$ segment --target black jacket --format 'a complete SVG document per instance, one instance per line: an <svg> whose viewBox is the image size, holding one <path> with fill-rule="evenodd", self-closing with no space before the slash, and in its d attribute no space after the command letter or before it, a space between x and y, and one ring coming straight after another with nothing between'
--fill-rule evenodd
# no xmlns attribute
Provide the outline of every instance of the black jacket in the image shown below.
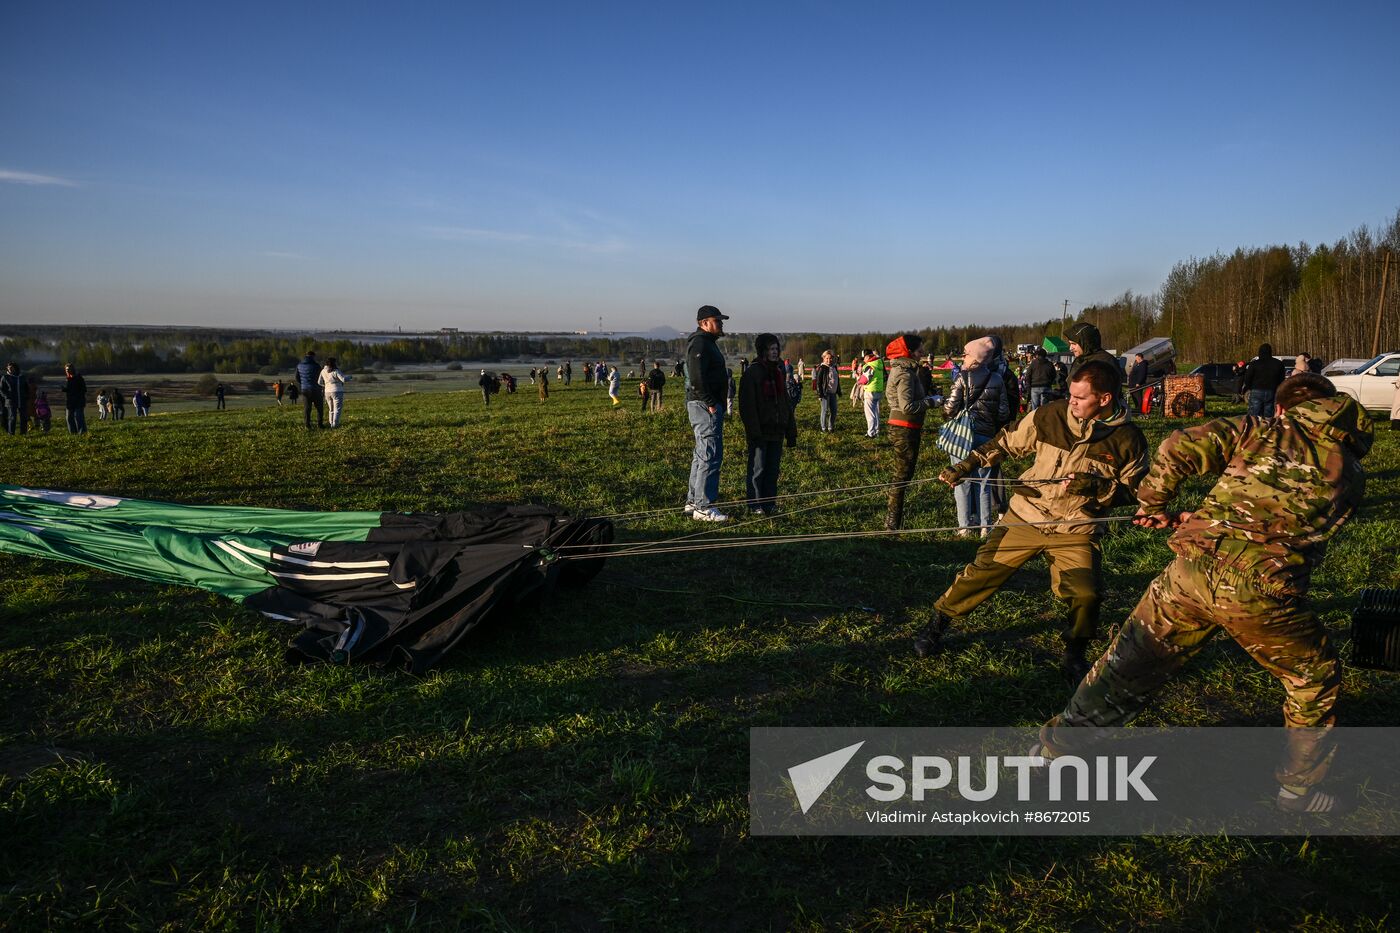
<svg viewBox="0 0 1400 933"><path fill-rule="evenodd" d="M742 376L738 391L738 409L749 445L786 440L790 447L796 443L795 419L786 391L786 377L781 364L770 364L761 361L751 364Z"/></svg>
<svg viewBox="0 0 1400 933"><path fill-rule="evenodd" d="M75 374L70 378L66 378L62 391L65 397L65 408L72 410L84 408L86 403L86 386L85 379L79 374Z"/></svg>
<svg viewBox="0 0 1400 933"><path fill-rule="evenodd" d="M1241 384L1241 392L1254 390L1275 391L1284 378L1285 367L1282 361L1272 356L1258 357L1247 365Z"/></svg>
<svg viewBox="0 0 1400 933"><path fill-rule="evenodd" d="M1000 375L982 365L974 369L966 371L954 382L944 406L945 417L950 419L969 409L973 417L972 426L975 433L989 438L995 435L1012 417L1005 385Z"/></svg>
<svg viewBox="0 0 1400 933"><path fill-rule="evenodd" d="M1129 388L1138 388L1146 385L1148 374L1148 366L1145 360L1134 363L1131 368L1129 375L1128 384Z"/></svg>
<svg viewBox="0 0 1400 933"><path fill-rule="evenodd" d="M664 373L658 366L653 368L649 373L646 381L649 389L655 391L659 391L663 390L666 382L666 377Z"/></svg>
<svg viewBox="0 0 1400 933"><path fill-rule="evenodd" d="M697 328L688 338L686 360L687 387L686 392L686 402L698 401L717 410L723 409L726 405L729 393L730 376L724 356L717 346L717 337Z"/></svg>
<svg viewBox="0 0 1400 933"><path fill-rule="evenodd" d="M4 407L18 410L24 407L24 395L25 383L21 374L2 373L0 377L0 401Z"/></svg>
<svg viewBox="0 0 1400 933"><path fill-rule="evenodd" d="M1046 358L1037 357L1029 364L1028 385L1034 388L1044 388L1052 386L1056 380L1055 368L1052 362Z"/></svg>
<svg viewBox="0 0 1400 933"><path fill-rule="evenodd" d="M839 397L841 391L840 386L840 373L839 366L834 363L830 364L822 363L816 368L813 378L813 385L819 398Z"/></svg>

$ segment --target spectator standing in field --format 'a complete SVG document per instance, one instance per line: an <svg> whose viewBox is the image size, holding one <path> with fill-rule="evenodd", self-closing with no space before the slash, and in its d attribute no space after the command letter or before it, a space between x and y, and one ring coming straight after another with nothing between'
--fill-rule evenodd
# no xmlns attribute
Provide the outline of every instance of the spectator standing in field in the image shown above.
<svg viewBox="0 0 1400 933"><path fill-rule="evenodd" d="M610 366L607 373L608 393L614 407L620 406L620 386L621 376L617 366Z"/></svg>
<svg viewBox="0 0 1400 933"><path fill-rule="evenodd" d="M530 380L533 386L536 381L537 368L532 367L529 374Z"/></svg>
<svg viewBox="0 0 1400 933"><path fill-rule="evenodd" d="M567 361L564 365L564 383L566 387L571 385L572 371L571 361Z"/></svg>
<svg viewBox="0 0 1400 933"><path fill-rule="evenodd" d="M314 406L317 421L316 429L324 428L324 398L318 381L321 369L314 351L308 350L302 361L298 365L296 370L297 380L302 399L305 428L311 430L311 412Z"/></svg>
<svg viewBox="0 0 1400 933"><path fill-rule="evenodd" d="M685 363L686 379L686 406L695 441L687 493L686 511L699 521L724 522L729 517L716 509L723 452L723 428L728 385L730 376L725 359L717 344L718 338L723 335L723 321L729 318L712 305L704 305L697 310L697 330L688 337Z"/></svg>
<svg viewBox="0 0 1400 933"><path fill-rule="evenodd" d="M1003 342L999 335L992 334L989 339L993 341L994 353L989 366L1001 376L1007 392L1010 415L1007 423L1016 420L1020 415L1022 401L1019 378L1005 356Z"/></svg>
<svg viewBox="0 0 1400 933"><path fill-rule="evenodd" d="M834 431L840 391L840 370L832 351L827 350L822 353L821 363L814 369L813 384L819 403L819 430L830 433Z"/></svg>
<svg viewBox="0 0 1400 933"><path fill-rule="evenodd" d="M295 406L300 396L300 392L298 384L295 377L285 385L285 391L286 397L289 403Z"/></svg>
<svg viewBox="0 0 1400 933"><path fill-rule="evenodd" d="M969 342L965 347L962 373L954 382L944 407L944 417L951 419L966 411L972 412L973 448L987 444L1010 419L1009 402L1002 377L988 366L994 351L994 344L988 336ZM996 520L994 491L991 484L983 480L994 479L998 466L977 465L953 487L960 536L969 536L980 526L980 532L984 537Z"/></svg>
<svg viewBox="0 0 1400 933"><path fill-rule="evenodd" d="M883 400L886 380L886 365L875 350L867 351L861 371L863 381L865 412L867 427L866 437L874 438L879 436L881 420L880 405Z"/></svg>
<svg viewBox="0 0 1400 933"><path fill-rule="evenodd" d="M902 528L907 485L914 475L922 440L924 423L933 392L930 370L919 364L915 357L923 340L918 334L905 334L890 342L886 348L890 369L888 389L891 410L887 423L887 432L890 438L893 463L892 483L887 494L886 530L898 530Z"/></svg>
<svg viewBox="0 0 1400 933"><path fill-rule="evenodd" d="M99 421L106 421L109 411L109 397L105 388L103 388L98 391L96 398L96 403L99 415Z"/></svg>
<svg viewBox="0 0 1400 933"><path fill-rule="evenodd" d="M1147 413L1145 404L1147 400L1148 366L1142 354L1138 353L1134 357L1128 373L1128 389L1126 395L1126 408L1130 416L1135 411L1143 414Z"/></svg>
<svg viewBox="0 0 1400 933"><path fill-rule="evenodd" d="M47 391L40 391L36 394L34 410L34 423L36 430L41 430L44 434L51 430L52 413Z"/></svg>
<svg viewBox="0 0 1400 933"><path fill-rule="evenodd" d="M666 379L659 360L653 362L653 367L647 375L647 381L649 393L650 408L651 412L659 412L663 410L662 402Z"/></svg>
<svg viewBox="0 0 1400 933"><path fill-rule="evenodd" d="M30 375L26 380L25 405L21 415L24 424L38 426L37 415L38 397L40 393L41 378L36 375ZM47 395L45 394L44 408L48 409Z"/></svg>
<svg viewBox="0 0 1400 933"><path fill-rule="evenodd" d="M537 381L538 395L538 401L542 403L549 397L548 378L542 378Z"/></svg>
<svg viewBox="0 0 1400 933"><path fill-rule="evenodd" d="M277 406L281 409L282 405L284 392L284 386L280 378L275 380L272 386Z"/></svg>
<svg viewBox="0 0 1400 933"><path fill-rule="evenodd" d="M119 387L113 387L110 391L110 403L112 407L112 412L113 420L124 420L125 412L125 398Z"/></svg>
<svg viewBox="0 0 1400 933"><path fill-rule="evenodd" d="M850 372L852 383L852 388L850 394L851 407L858 410L863 406L864 388L861 378L861 370L864 358L864 352L853 358L850 365Z"/></svg>
<svg viewBox="0 0 1400 933"><path fill-rule="evenodd" d="M218 383L215 390L216 404L216 410L226 410L226 388L222 383Z"/></svg>
<svg viewBox="0 0 1400 933"><path fill-rule="evenodd" d="M800 404L803 392L803 382L796 370L789 370L787 377L786 390L790 407L795 415L796 408Z"/></svg>
<svg viewBox="0 0 1400 933"><path fill-rule="evenodd" d="M491 397L492 381L487 371L483 368L480 372L478 383L482 394L484 405L489 408ZM541 381L547 383L548 381L548 373Z"/></svg>
<svg viewBox="0 0 1400 933"><path fill-rule="evenodd" d="M136 411L138 417L146 417L150 415L150 409L152 402L152 396L149 390L142 389L138 389L134 399Z"/></svg>
<svg viewBox="0 0 1400 933"><path fill-rule="evenodd" d="M65 367L65 383L63 388L68 432L72 434L86 434L85 412L87 387L84 377L76 371L72 363L67 363Z"/></svg>
<svg viewBox="0 0 1400 933"><path fill-rule="evenodd" d="M1248 397L1248 414L1257 417L1268 418L1273 416L1276 390L1284 378L1284 364L1274 357L1270 343L1262 343L1259 348L1257 357L1246 366L1241 382L1241 392Z"/></svg>
<svg viewBox="0 0 1400 933"><path fill-rule="evenodd" d="M761 334L755 341L756 359L742 374L738 394L738 406L747 444L746 489L750 513L772 515L776 509L777 486L784 441L790 449L796 446L795 420L786 390L787 372L780 358L780 342L774 334Z"/></svg>
<svg viewBox="0 0 1400 933"><path fill-rule="evenodd" d="M805 357L799 357L796 367L796 374L799 382L805 382L806 376Z"/></svg>
<svg viewBox="0 0 1400 933"><path fill-rule="evenodd" d="M27 428L25 391L27 387L16 362L11 361L6 364L5 371L0 377L0 413L3 417L4 430L11 435L26 433Z"/></svg>
<svg viewBox="0 0 1400 933"><path fill-rule="evenodd" d="M1036 348L1028 369L1028 378L1030 403L1029 407L1032 412L1048 401L1056 380L1055 366L1050 362L1044 347Z"/></svg>
<svg viewBox="0 0 1400 933"><path fill-rule="evenodd" d="M329 428L335 428L339 426L343 405L344 389L347 378L338 368L336 357L329 357L326 362L318 378L318 385L322 388L327 406Z"/></svg>

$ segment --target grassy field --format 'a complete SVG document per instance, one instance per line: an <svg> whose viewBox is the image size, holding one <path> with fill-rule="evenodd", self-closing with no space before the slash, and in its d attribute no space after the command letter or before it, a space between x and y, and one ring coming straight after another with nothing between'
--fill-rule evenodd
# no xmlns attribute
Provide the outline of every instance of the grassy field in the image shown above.
<svg viewBox="0 0 1400 933"><path fill-rule="evenodd" d="M349 390L353 399L384 398L409 395L476 390L481 369L515 374L524 390L533 390L528 375L533 363L496 363L467 361L456 371L440 366L403 367L372 373L352 373ZM206 373L174 373L150 375L110 374L85 376L90 396L88 419L97 420L95 397L100 388L116 387L122 391L127 403L126 417L135 417L131 396L137 388L143 388L154 397L153 415L214 410L215 398L197 391L196 384ZM296 378L292 372L275 375L244 373L213 373L227 388L227 409L264 408L275 401L271 383L280 378L285 382ZM58 413L62 418L62 375L49 375L39 386L60 409ZM581 386L581 372L574 385ZM262 389L253 388L258 382L264 384Z"/></svg>
<svg viewBox="0 0 1400 933"><path fill-rule="evenodd" d="M266 928L1027 928L1390 929L1400 894L1400 841L1332 838L752 839L747 832L748 727L766 725L990 725L1038 723L1061 706L1067 692L1056 669L1058 616L1043 563L1035 561L928 662L908 651L915 625L974 550L973 542L930 536L614 559L591 585L470 638L441 669L422 679L370 669L286 666L282 647L292 631L203 592L144 584L71 565L0 556L0 916L7 927ZM485 411L474 391L349 400L342 430L306 433L293 413L262 406L97 425L89 435L2 440L5 482L185 502L318 509L452 510L480 503L540 501L603 514L681 505L691 443L682 405L652 417L577 385L538 405L529 386ZM1361 586L1400 586L1400 435L1385 428L1370 459L1367 507L1336 541L1313 591L1324 620L1339 631ZM1219 639L1154 705L1144 723L1277 725L1282 692L1231 643ZM885 482L888 454L844 404L836 435L819 435L810 392L799 410L806 433L784 463L783 492ZM1120 526L1106 543L1106 626L1121 620L1169 554L1162 535ZM1348 725L1400 723L1400 679L1350 669L1340 714ZM791 533L876 527L884 508L877 494L778 518L772 527ZM950 525L952 495L931 483L911 495L911 527ZM622 536L648 540L697 530L677 513L619 528ZM732 447L724 465L723 498L740 495L743 459ZM932 476L943 462L928 446L919 476ZM1170 425L1148 424L1154 443Z"/></svg>

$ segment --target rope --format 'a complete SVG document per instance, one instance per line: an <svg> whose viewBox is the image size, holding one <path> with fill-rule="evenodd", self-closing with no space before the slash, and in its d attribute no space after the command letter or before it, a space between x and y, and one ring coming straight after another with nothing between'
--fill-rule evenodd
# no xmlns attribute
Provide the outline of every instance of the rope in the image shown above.
<svg viewBox="0 0 1400 933"><path fill-rule="evenodd" d="M938 476L919 479L846 487L838 487L820 490L774 496L773 501L786 500L830 494L885 489L902 486L906 488L931 482L938 481ZM684 506L674 506L641 511L595 515L589 517L617 521L683 511ZM1063 481L1069 477L1057 477L1045 479L1013 479L999 477L982 479L970 478L964 481L974 481L991 485L1028 485L1051 484ZM720 501L713 504L713 508L721 508L747 505L750 499L740 499Z"/></svg>
<svg viewBox="0 0 1400 933"><path fill-rule="evenodd" d="M752 536L696 542L686 545L674 546L685 539L671 539L636 542L623 542L606 545L564 545L556 549L592 548L592 554L560 554L560 560L679 553L745 547L756 547L782 544L915 534L934 534L976 529L992 529L994 525L956 526L891 530L873 530L815 533L779 536ZM1105 524L1131 521L1136 517L1127 515L1054 521L1006 523L1031 527L1060 526L1067 524ZM607 547L620 547L618 551L598 551Z"/></svg>
<svg viewBox="0 0 1400 933"><path fill-rule="evenodd" d="M873 613L879 612L875 607L856 604L841 604L804 601L800 602L784 599L779 602L772 599L758 599L741 597L707 591L699 591L650 587L623 580L603 580L600 585L632 589L645 592L702 597L709 599L723 599L745 604L768 606L780 605L784 608L793 607L804 607L842 609L850 609Z"/></svg>

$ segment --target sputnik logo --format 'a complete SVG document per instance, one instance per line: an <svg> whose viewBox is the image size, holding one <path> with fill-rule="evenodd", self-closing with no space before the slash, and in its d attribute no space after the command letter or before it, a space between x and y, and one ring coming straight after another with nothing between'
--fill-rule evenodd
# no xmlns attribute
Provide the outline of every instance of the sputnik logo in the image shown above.
<svg viewBox="0 0 1400 933"><path fill-rule="evenodd" d="M803 814L809 810L865 743L862 741L847 747L796 765L788 769L788 774Z"/></svg>

